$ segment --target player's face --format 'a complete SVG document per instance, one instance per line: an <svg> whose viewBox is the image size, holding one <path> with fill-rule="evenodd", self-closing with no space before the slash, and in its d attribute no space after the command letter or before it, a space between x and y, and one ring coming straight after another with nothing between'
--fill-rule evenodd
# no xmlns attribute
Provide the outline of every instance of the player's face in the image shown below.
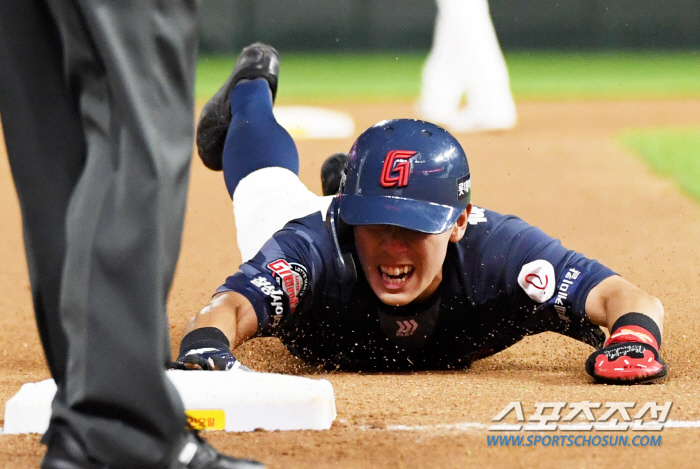
<svg viewBox="0 0 700 469"><path fill-rule="evenodd" d="M420 302L427 299L436 291L442 280L442 267L445 259L447 247L450 241L457 242L465 232L469 209L467 209L452 228L443 233L432 235L389 225L376 225L354 226L356 248L363 271L372 289L383 303L394 306L402 306L414 301Z"/></svg>

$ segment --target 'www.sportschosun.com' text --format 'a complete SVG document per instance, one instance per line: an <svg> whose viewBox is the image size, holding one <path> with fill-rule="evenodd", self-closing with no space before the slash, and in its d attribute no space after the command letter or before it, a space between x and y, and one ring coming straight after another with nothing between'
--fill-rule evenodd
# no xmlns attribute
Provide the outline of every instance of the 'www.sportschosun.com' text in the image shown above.
<svg viewBox="0 0 700 469"><path fill-rule="evenodd" d="M607 447L644 447L661 446L662 435L648 436L650 435L636 435L631 437L627 435L549 435L543 436L539 435L487 435L487 446L515 447L525 447L540 446L547 447L552 446L557 447L576 446Z"/></svg>

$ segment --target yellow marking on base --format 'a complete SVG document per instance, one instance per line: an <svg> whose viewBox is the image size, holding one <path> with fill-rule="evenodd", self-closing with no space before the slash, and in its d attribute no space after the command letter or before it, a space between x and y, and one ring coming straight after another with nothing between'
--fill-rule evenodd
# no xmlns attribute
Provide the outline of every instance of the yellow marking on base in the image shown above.
<svg viewBox="0 0 700 469"><path fill-rule="evenodd" d="M225 411L218 409L213 409L211 410L186 410L186 412L188 423L191 427L197 430L225 430Z"/></svg>

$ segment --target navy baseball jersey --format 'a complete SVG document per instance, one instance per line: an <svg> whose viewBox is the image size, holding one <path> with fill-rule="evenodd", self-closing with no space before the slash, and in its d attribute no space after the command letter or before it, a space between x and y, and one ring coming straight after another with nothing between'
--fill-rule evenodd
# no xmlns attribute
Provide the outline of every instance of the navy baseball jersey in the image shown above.
<svg viewBox="0 0 700 469"><path fill-rule="evenodd" d="M462 241L449 244L443 268L443 280L435 294L425 302L398 307L390 307L378 300L359 267L357 281L350 285L340 284L334 265L335 256L331 235L319 212L290 222L264 245L256 256L246 263L216 291L238 291L251 301L257 315L259 335L279 337L291 353L310 363L330 369L378 371L382 370L466 368L473 360L497 353L529 335L551 330L600 348L606 339L603 331L589 321L585 313L585 302L590 289L615 272L595 261L561 246L560 242L516 217L503 215L474 206ZM353 239L346 239L343 247L357 259Z"/></svg>

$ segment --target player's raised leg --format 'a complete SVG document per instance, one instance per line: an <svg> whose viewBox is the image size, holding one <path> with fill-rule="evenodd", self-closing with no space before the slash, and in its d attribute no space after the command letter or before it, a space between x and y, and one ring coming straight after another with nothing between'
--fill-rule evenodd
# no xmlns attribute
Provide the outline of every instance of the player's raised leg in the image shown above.
<svg viewBox="0 0 700 469"><path fill-rule="evenodd" d="M267 80L261 78L250 81L240 82L233 88L231 95L231 106L232 118L224 147L222 162L224 177L229 193L232 197L242 179L255 171L266 168L285 168L295 179L299 169L299 158L295 143L290 135L276 120L273 114L273 104ZM270 183L265 183L266 189L270 189Z"/></svg>
<svg viewBox="0 0 700 469"><path fill-rule="evenodd" d="M242 80L251 80L263 77L267 82L272 94L272 101L276 98L279 70L279 54L273 47L260 43L255 43L244 48L238 59L230 76L217 92L202 109L196 133L196 140L198 152L205 166L213 170L222 170L222 157L224 145L232 117L230 105L230 97L233 87Z"/></svg>
<svg viewBox="0 0 700 469"><path fill-rule="evenodd" d="M322 198L307 189L298 179L299 161L297 149L292 137L276 120L272 111L279 77L279 55L273 47L256 43L245 48L238 60L230 77L203 110L197 133L198 148L205 163L218 157L218 164L223 170L227 188L233 200L238 245L244 262L253 256L273 233L281 228L290 220L321 210L324 214L331 198ZM224 104L231 106L228 115L221 110ZM225 122L228 126L224 133L219 129ZM217 142L207 142L206 137Z"/></svg>

